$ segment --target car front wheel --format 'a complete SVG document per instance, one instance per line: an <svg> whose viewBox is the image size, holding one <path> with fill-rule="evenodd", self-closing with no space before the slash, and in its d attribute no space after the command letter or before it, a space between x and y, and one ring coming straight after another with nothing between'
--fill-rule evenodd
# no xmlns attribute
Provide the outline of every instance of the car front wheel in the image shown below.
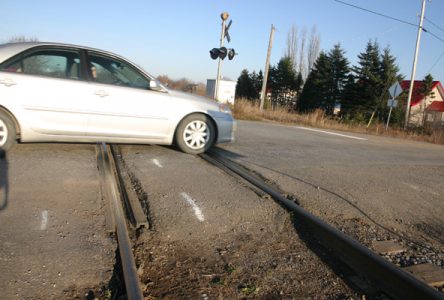
<svg viewBox="0 0 444 300"><path fill-rule="evenodd" d="M216 133L214 125L212 121L207 116L200 114L195 114L188 116L182 120L177 129L175 138L177 146L184 152L192 154L198 154L202 153L206 151L213 145L215 141Z"/></svg>
<svg viewBox="0 0 444 300"><path fill-rule="evenodd" d="M12 121L4 112L0 111L0 150L6 151L12 147L15 142L15 138L16 134L14 125Z"/></svg>

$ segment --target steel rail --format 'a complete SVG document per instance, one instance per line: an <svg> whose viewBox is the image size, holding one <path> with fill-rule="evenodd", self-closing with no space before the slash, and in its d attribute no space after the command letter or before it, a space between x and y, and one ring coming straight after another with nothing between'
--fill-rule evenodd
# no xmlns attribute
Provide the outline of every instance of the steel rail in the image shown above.
<svg viewBox="0 0 444 300"><path fill-rule="evenodd" d="M295 217L305 224L315 235L320 244L327 248L332 250L344 263L360 274L362 274L377 284L380 289L395 299L410 299L414 300L433 299L444 299L444 295L416 278L412 275L400 269L358 242L337 229L331 226L324 221L308 212L292 201L284 197L276 190L236 163L220 155L213 150L206 154L199 155L207 161L223 169L227 168L270 195L274 199L285 207L293 212Z"/></svg>
<svg viewBox="0 0 444 300"><path fill-rule="evenodd" d="M104 173L106 185L110 192L110 203L114 216L119 249L127 296L128 300L140 300L144 299L137 273L137 269L133 255L127 227L126 220L122 205L121 196L117 185L118 179L115 177L118 176L116 171L115 162L109 147L104 143L96 145L99 153L98 158L98 167L104 169L99 173Z"/></svg>

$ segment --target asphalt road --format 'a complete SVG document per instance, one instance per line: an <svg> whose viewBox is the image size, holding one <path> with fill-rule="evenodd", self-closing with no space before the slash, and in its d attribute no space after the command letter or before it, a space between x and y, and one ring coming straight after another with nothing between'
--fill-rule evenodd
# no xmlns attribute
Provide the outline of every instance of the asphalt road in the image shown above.
<svg viewBox="0 0 444 300"><path fill-rule="evenodd" d="M94 146L90 145L36 144L23 144L15 147L0 160L0 299L60 299L67 298L71 291L81 292L93 289L100 285L107 285L112 275L116 246L108 236L104 228L104 217Z"/></svg>
<svg viewBox="0 0 444 300"><path fill-rule="evenodd" d="M295 126L286 126L267 123L239 121L237 140L234 144L220 146L221 152L247 167L260 173L280 186L282 190L295 195L302 205L317 214L331 219L338 218L346 219L356 217L363 218L369 222L402 231L406 234L415 234L429 238L444 245L444 146L368 135L320 130ZM410 231L416 228L420 231Z"/></svg>

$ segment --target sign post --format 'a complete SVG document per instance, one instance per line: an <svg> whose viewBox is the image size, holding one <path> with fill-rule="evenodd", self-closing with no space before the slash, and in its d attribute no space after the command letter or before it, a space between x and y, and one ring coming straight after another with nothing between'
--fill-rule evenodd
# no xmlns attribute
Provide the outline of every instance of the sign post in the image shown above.
<svg viewBox="0 0 444 300"><path fill-rule="evenodd" d="M391 97L392 98L388 100L387 106L390 107L389 113L385 129L386 129L387 131L390 120L393 107L397 107L398 101L394 99L402 93L402 89L398 82L397 82L391 86L388 91Z"/></svg>

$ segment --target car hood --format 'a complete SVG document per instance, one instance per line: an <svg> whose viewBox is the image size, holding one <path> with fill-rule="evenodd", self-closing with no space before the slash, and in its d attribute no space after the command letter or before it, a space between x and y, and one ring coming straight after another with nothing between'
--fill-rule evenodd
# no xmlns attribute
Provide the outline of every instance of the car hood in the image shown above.
<svg viewBox="0 0 444 300"><path fill-rule="evenodd" d="M191 101L198 103L202 105L202 104L212 109L219 110L219 103L216 101L212 99L188 93L177 91L172 90L168 90L168 94L172 97L180 99Z"/></svg>

